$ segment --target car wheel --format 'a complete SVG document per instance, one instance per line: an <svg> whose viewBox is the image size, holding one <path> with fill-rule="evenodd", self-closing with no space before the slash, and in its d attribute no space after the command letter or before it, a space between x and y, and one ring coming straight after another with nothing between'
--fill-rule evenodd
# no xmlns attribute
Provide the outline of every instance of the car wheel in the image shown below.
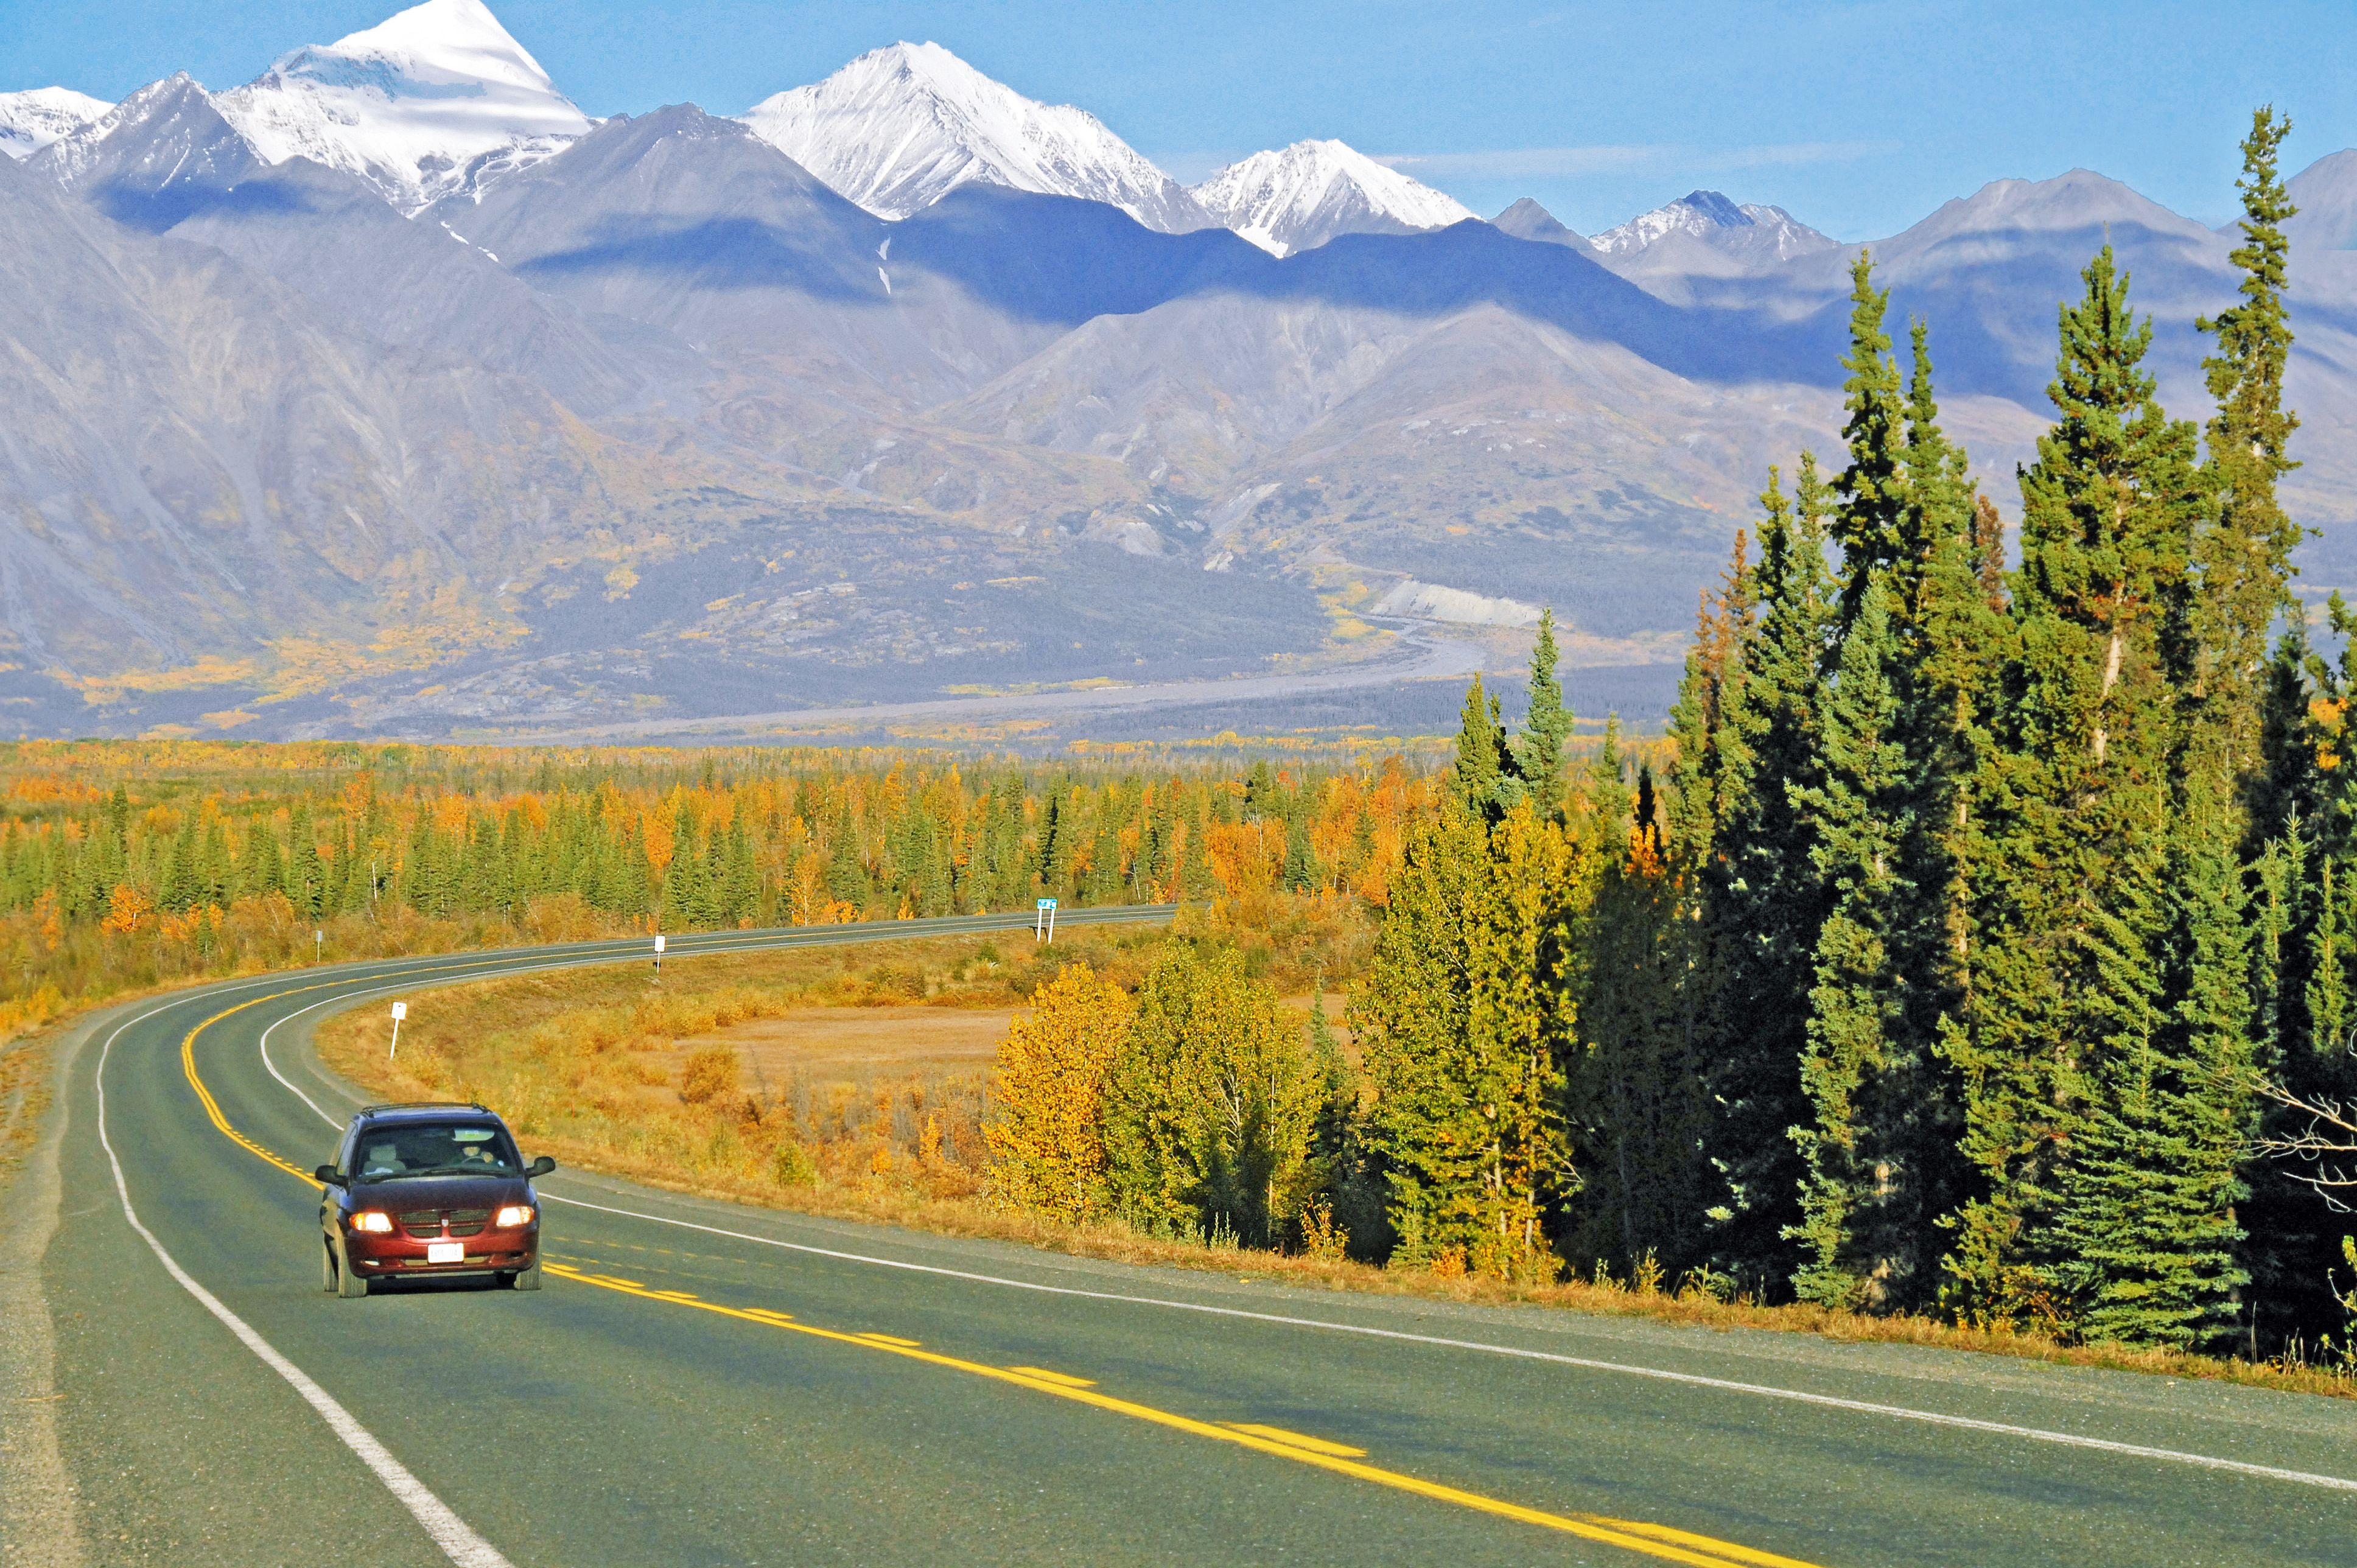
<svg viewBox="0 0 2357 1568"><path fill-rule="evenodd" d="M321 1251L321 1287L323 1291L333 1294L338 1288L339 1272L332 1244L323 1237Z"/></svg>
<svg viewBox="0 0 2357 1568"><path fill-rule="evenodd" d="M344 1299L363 1298L369 1294L370 1282L350 1266L349 1258L339 1253L336 1292L339 1297Z"/></svg>
<svg viewBox="0 0 2357 1568"><path fill-rule="evenodd" d="M542 1271L536 1259L533 1265L511 1275L512 1288L522 1291L536 1291L541 1288Z"/></svg>

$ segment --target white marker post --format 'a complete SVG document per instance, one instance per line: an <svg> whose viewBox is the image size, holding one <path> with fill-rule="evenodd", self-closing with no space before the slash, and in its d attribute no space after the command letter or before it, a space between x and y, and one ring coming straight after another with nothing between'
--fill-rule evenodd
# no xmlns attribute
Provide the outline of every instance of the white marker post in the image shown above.
<svg viewBox="0 0 2357 1568"><path fill-rule="evenodd" d="M391 1015L393 1021L392 1040L387 1058L392 1059L397 1053L398 1036L401 1024L406 1015L406 1004L403 1001L395 1001L391 1005Z"/></svg>
<svg viewBox="0 0 2357 1568"><path fill-rule="evenodd" d="M653 937L653 969L655 975L659 978L662 963L662 960L666 946L665 935L658 933Z"/></svg>
<svg viewBox="0 0 2357 1568"><path fill-rule="evenodd" d="M315 963L318 962L323 961L323 954L324 934L323 929L315 929Z"/></svg>
<svg viewBox="0 0 2357 1568"><path fill-rule="evenodd" d="M1035 922L1035 941L1052 942L1055 915L1059 902L1054 898L1041 898L1038 902Z"/></svg>

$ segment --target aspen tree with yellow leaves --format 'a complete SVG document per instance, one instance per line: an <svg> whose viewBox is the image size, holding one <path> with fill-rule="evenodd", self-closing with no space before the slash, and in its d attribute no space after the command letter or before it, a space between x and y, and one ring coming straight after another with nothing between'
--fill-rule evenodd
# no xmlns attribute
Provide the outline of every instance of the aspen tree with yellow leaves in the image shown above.
<svg viewBox="0 0 2357 1568"><path fill-rule="evenodd" d="M1107 1208L1104 1089L1109 1069L1129 1037L1133 1010L1128 994L1082 965L1068 965L1035 994L1033 1014L1014 1023L1001 1046L991 1082L994 1118L985 1125L991 1189L1000 1202L1072 1222L1098 1216Z"/></svg>

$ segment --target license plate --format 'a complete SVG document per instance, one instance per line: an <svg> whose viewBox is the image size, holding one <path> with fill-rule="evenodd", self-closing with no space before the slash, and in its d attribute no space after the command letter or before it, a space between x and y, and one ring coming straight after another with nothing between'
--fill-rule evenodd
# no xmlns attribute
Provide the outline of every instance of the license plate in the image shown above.
<svg viewBox="0 0 2357 1568"><path fill-rule="evenodd" d="M462 1242L451 1241L447 1242L429 1242L427 1248L427 1263L432 1264L452 1264L464 1262L464 1247Z"/></svg>

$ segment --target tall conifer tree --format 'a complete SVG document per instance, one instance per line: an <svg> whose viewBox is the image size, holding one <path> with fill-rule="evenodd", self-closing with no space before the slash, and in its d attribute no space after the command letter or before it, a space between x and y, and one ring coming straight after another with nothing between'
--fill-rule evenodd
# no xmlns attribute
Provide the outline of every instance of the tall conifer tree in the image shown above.
<svg viewBox="0 0 2357 1568"><path fill-rule="evenodd" d="M1906 543L1907 478L1904 468L1905 398L1885 324L1889 293L1873 286L1870 253L1862 251L1852 267L1850 347L1841 364L1846 371L1844 438L1851 459L1834 483L1839 502L1834 516L1833 536L1844 557L1840 604L1844 627L1857 616L1872 575L1903 558Z"/></svg>
<svg viewBox="0 0 2357 1568"><path fill-rule="evenodd" d="M1789 1131L1810 1116L1798 1075L1824 895L1812 855L1811 822L1794 797L1821 779L1821 718L1826 662L1837 611L1824 550L1828 495L1813 456L1803 454L1794 507L1773 471L1763 497L1756 585L1758 628L1743 643L1739 681L1731 682L1724 721L1727 805L1701 873L1703 940L1710 961L1709 1026L1716 1045L1706 1082L1715 1118L1704 1139L1721 1191L1711 1209L1710 1250L1718 1265L1764 1294L1783 1289L1796 1256L1784 1232L1797 1221L1802 1165Z"/></svg>
<svg viewBox="0 0 2357 1568"><path fill-rule="evenodd" d="M2278 177L2277 156L2291 123L2269 107L2257 110L2243 146L2241 243L2229 257L2242 274L2239 303L2196 325L2217 338L2215 349L2203 362L2207 389L2218 406L2207 428L2207 477L2215 489L2214 514L2197 537L2192 555L2201 584L2190 629L2193 650L2187 692L2196 708L2196 749L2216 752L2215 766L2245 794L2261 776L2268 634L2287 600L2291 553L2303 532L2279 505L2276 481L2295 466L2287 446L2299 421L2284 404L2284 381L2293 338L2285 304L2288 242L2282 225L2298 212Z"/></svg>
<svg viewBox="0 0 2357 1568"><path fill-rule="evenodd" d="M1824 716L1823 782L1797 792L1797 802L1811 819L1814 865L1831 897L1816 944L1800 1077L1813 1114L1792 1131L1804 1162L1800 1221L1789 1233L1803 1249L1794 1283L1801 1298L1844 1309L1880 1304L1913 1281L1914 1236L1923 1217L1889 1200L1919 1180L1907 1150L1889 1135L1906 1114L1891 1070L1906 1051L1905 977L1894 965L1894 953L1909 945L1903 921L1917 901L1905 878L1900 850L1910 832L1910 768L1901 728L1900 654L1890 616L1891 585L1880 575L1871 577L1844 642Z"/></svg>
<svg viewBox="0 0 2357 1568"><path fill-rule="evenodd" d="M2107 245L2083 273L2085 295L2061 307L2054 427L2040 440L2039 463L2024 474L2023 564L2014 607L2018 637L2004 672L2006 712L1981 794L1993 804L1987 852L1975 866L1973 899L1983 937L1966 1018L1950 1047L1968 1083L1964 1151L1977 1168L1981 1189L1965 1208L1950 1266L1965 1305L2001 1316L2065 1283L2084 1292L2090 1282L2058 1272L2066 1245L2061 1210L2083 1200L2058 1163L2086 1127L2091 1101L2134 1081L2150 1058L2164 1004L2159 944L2169 923L2170 771L2180 736L2165 656L2168 615L2180 590L2190 532L2191 427L2167 419L2141 365L2152 332L2129 311L2126 283Z"/></svg>
<svg viewBox="0 0 2357 1568"><path fill-rule="evenodd" d="M1543 609L1531 659L1528 707L1523 727L1512 748L1515 772L1542 815L1560 815L1566 748L1573 729L1573 719L1557 671L1559 653L1555 634L1555 622L1551 607Z"/></svg>

